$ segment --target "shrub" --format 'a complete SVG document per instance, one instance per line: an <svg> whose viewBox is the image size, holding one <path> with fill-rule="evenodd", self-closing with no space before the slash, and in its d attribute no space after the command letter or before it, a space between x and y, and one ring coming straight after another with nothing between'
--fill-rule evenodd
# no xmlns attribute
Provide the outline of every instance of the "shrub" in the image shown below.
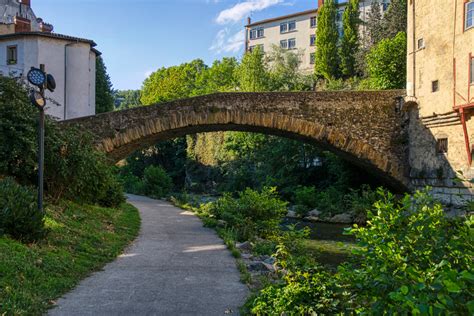
<svg viewBox="0 0 474 316"><path fill-rule="evenodd" d="M144 184L144 191L146 195L157 198L162 198L168 194L171 190L173 185L171 178L161 166L150 166L144 170L144 176L143 180Z"/></svg>
<svg viewBox="0 0 474 316"><path fill-rule="evenodd" d="M357 301L361 312L368 312L376 314L454 314L465 315L474 313L474 280L472 259L474 258L473 227L474 217L466 221L447 219L441 205L434 202L431 196L427 192L417 192L412 196L406 195L401 201L396 201L393 195L379 190L381 200L375 204L375 213L368 212L369 224L366 228L355 228L350 231L357 237L362 248L358 253L362 256L359 268L349 267L340 273L346 273L348 282L357 294Z"/></svg>
<svg viewBox="0 0 474 316"><path fill-rule="evenodd" d="M244 191L239 193L237 198L233 198L230 194L226 194L211 205L209 212L218 219L226 221L228 225L237 231L239 240L248 240L257 237L266 237L274 234L279 228L279 224L281 220L286 214L286 203L279 199L275 188L270 188L266 187L260 192L248 188Z"/></svg>
<svg viewBox="0 0 474 316"><path fill-rule="evenodd" d="M294 199L297 206L296 211L302 215L304 215L310 210L315 208L318 204L317 195L315 187L299 186L295 191L295 197Z"/></svg>
<svg viewBox="0 0 474 316"><path fill-rule="evenodd" d="M123 184L125 192L133 194L138 194L136 195L144 194L144 185L142 180L138 177L130 173L120 173L119 177Z"/></svg>
<svg viewBox="0 0 474 316"><path fill-rule="evenodd" d="M100 203L106 205L116 205L123 197L121 188L113 174L111 167L103 154L96 151L91 137L83 132L75 129L57 125L51 118L46 117L45 144L45 193L55 200L63 198L90 204ZM0 76L0 111L1 115L0 126L0 174L11 176L18 180L23 184L32 184L36 181L37 153L37 137L36 130L38 114L29 101L25 88L16 80Z"/></svg>
<svg viewBox="0 0 474 316"><path fill-rule="evenodd" d="M379 193L376 191L371 189L369 185L365 185L359 190L351 190L351 192L344 197L345 202L347 206L351 211L354 215L354 222L358 224L365 224L367 219L367 212L373 208L374 204L378 201L379 197Z"/></svg>
<svg viewBox="0 0 474 316"><path fill-rule="evenodd" d="M18 184L11 178L0 180L0 235L6 234L15 239L25 242L31 242L42 238L45 234L43 213L38 210L36 195L34 191Z"/></svg>

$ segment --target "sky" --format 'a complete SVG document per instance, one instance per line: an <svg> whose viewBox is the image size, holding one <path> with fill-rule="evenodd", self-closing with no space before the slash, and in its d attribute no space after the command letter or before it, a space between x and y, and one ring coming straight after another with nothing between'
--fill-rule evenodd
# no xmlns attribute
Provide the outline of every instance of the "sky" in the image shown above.
<svg viewBox="0 0 474 316"><path fill-rule="evenodd" d="M115 89L139 89L146 77L159 68L177 65L198 58L203 59L209 66L214 60L229 56L239 57L243 54L244 40L244 27L247 17L251 16L254 21L316 8L318 0L105 0L30 0L35 14L46 22L54 25L54 32L93 40L98 44L96 48L103 53L105 63Z"/></svg>

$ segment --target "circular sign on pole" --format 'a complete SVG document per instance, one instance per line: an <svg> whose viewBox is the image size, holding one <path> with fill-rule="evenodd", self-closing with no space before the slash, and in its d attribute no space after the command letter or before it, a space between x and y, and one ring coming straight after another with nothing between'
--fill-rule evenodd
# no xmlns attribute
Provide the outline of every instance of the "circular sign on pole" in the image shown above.
<svg viewBox="0 0 474 316"><path fill-rule="evenodd" d="M43 86L46 81L46 74L40 69L32 67L28 73L27 76L28 81L33 85L40 87Z"/></svg>

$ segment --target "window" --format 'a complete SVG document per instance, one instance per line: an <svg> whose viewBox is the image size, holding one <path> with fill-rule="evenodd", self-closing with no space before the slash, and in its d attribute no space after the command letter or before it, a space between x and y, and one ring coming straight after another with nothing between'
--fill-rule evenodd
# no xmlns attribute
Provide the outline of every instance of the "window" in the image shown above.
<svg viewBox="0 0 474 316"><path fill-rule="evenodd" d="M383 1L382 6L382 8L384 12L387 11L387 10L389 6L389 5L388 1L384 0L386 1Z"/></svg>
<svg viewBox="0 0 474 316"><path fill-rule="evenodd" d="M315 53L311 53L310 56L310 64L313 64L311 65L315 64Z"/></svg>
<svg viewBox="0 0 474 316"><path fill-rule="evenodd" d="M470 0L472 1L467 2L466 5L465 10L466 14L465 21L465 28L466 30L474 27L474 1Z"/></svg>
<svg viewBox="0 0 474 316"><path fill-rule="evenodd" d="M7 49L7 63L8 65L12 65L17 64L17 46L8 46Z"/></svg>
<svg viewBox="0 0 474 316"><path fill-rule="evenodd" d="M260 50L260 52L264 52L264 45L262 44L257 44L259 45L250 46L249 49L250 52L253 52L254 49L258 47Z"/></svg>
<svg viewBox="0 0 474 316"><path fill-rule="evenodd" d="M474 84L474 57L471 57L470 62L470 84Z"/></svg>
<svg viewBox="0 0 474 316"><path fill-rule="evenodd" d="M437 141L436 148L436 152L439 154L444 154L448 152L448 138L439 138Z"/></svg>
<svg viewBox="0 0 474 316"><path fill-rule="evenodd" d="M280 24L280 33L285 33L293 31L297 30L296 29L296 21L288 21L290 22L285 22Z"/></svg>
<svg viewBox="0 0 474 316"><path fill-rule="evenodd" d="M314 34L313 33L310 37L310 46L315 46L316 40L316 35Z"/></svg>
<svg viewBox="0 0 474 316"><path fill-rule="evenodd" d="M426 47L425 46L424 40L425 39L422 38L418 39L418 49L422 49Z"/></svg>
<svg viewBox="0 0 474 316"><path fill-rule="evenodd" d="M288 41L286 40L281 40L280 43L281 48L286 49L288 48Z"/></svg>
<svg viewBox="0 0 474 316"><path fill-rule="evenodd" d="M436 92L439 91L439 81L437 80L433 81L432 82L432 92Z"/></svg>
<svg viewBox="0 0 474 316"><path fill-rule="evenodd" d="M296 39L292 38L293 39L289 39L288 42L288 49L292 49L296 48Z"/></svg>
<svg viewBox="0 0 474 316"><path fill-rule="evenodd" d="M250 39L256 39L264 37L264 28L257 28L250 30Z"/></svg>
<svg viewBox="0 0 474 316"><path fill-rule="evenodd" d="M317 26L317 17L311 17L310 20L310 27L312 28L316 28Z"/></svg>

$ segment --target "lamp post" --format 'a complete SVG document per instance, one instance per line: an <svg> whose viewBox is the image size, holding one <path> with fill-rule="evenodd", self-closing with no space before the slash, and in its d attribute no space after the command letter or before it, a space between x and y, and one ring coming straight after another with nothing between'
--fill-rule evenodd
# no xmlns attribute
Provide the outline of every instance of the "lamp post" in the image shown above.
<svg viewBox="0 0 474 316"><path fill-rule="evenodd" d="M45 88L53 92L56 87L54 76L46 74L45 69L45 65L41 63L40 68L32 67L28 73L27 76L28 81L33 85L39 88L39 91L33 89L30 94L30 101L39 111L38 140L38 208L40 212L44 212L43 206L44 180L44 135L45 113L46 100L45 97Z"/></svg>

